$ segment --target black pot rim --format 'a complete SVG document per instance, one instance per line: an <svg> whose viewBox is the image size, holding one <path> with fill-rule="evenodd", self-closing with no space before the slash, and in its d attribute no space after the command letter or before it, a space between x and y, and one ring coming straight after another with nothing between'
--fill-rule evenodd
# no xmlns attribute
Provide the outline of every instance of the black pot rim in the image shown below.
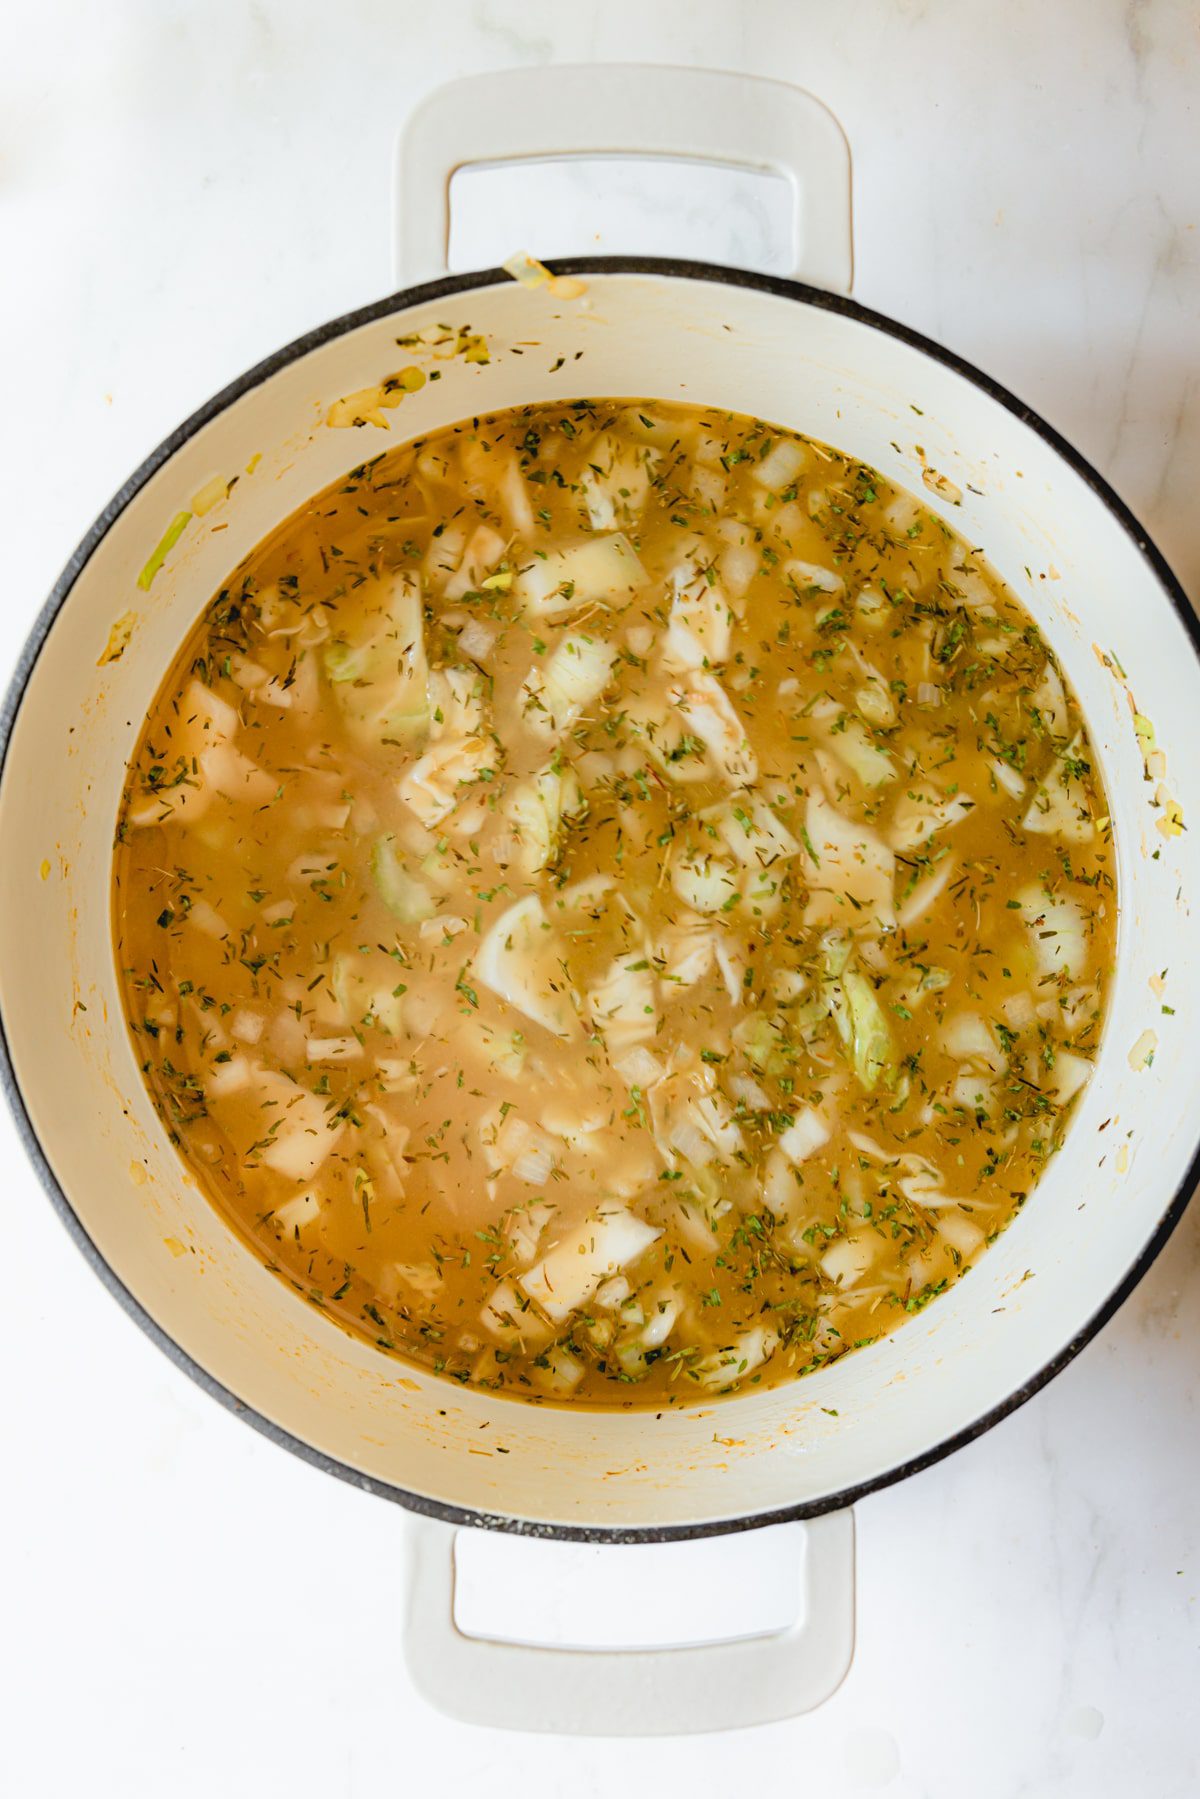
<svg viewBox="0 0 1200 1799"><path fill-rule="evenodd" d="M77 1247L118 1303L167 1357L214 1399L272 1441L313 1466L360 1489L445 1523L555 1539L606 1544L661 1542L714 1536L817 1516L844 1508L932 1465L989 1430L1047 1385L1097 1335L1144 1276L1181 1219L1200 1175L1200 1140L1183 1179L1135 1263L1086 1324L1036 1375L970 1424L923 1452L861 1483L817 1499L728 1519L638 1527L574 1525L482 1512L427 1497L369 1476L286 1431L216 1380L151 1317L101 1254L58 1182L23 1101L0 1012L0 1081L19 1135L43 1188ZM1089 487L1132 541L1170 601L1200 662L1200 624L1168 563L1123 501L1092 465L1033 409L965 359L924 335L850 298L795 281L721 265L665 258L606 256L555 260L554 271L583 277L628 274L684 279L764 292L853 319L907 345L970 381L1038 435ZM69 559L32 626L0 709L0 776L2 780L17 712L45 640L82 571L123 510L172 455L224 410L292 362L362 326L425 302L505 283L505 271L491 269L447 276L391 294L311 330L250 368L201 406L151 452L102 510Z"/></svg>

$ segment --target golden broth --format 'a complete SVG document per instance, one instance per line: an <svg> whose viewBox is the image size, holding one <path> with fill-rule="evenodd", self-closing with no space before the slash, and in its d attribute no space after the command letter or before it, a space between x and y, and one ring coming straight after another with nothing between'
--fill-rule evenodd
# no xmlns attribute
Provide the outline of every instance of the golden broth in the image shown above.
<svg viewBox="0 0 1200 1799"><path fill-rule="evenodd" d="M967 1269L1030 1193L1091 1070L1115 945L1114 863L1104 797L1080 714L1035 626L983 560L917 500L835 450L740 416L654 403L573 401L474 420L376 458L302 508L247 560L207 609L162 686L135 753L117 835L114 918L130 1026L150 1092L190 1168L258 1255L343 1326L451 1377L527 1397L662 1407L808 1371L893 1327Z"/></svg>

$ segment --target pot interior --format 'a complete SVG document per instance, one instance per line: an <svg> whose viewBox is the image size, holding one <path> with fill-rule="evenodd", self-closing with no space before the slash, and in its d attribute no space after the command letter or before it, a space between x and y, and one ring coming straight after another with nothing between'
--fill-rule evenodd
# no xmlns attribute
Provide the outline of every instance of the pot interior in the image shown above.
<svg viewBox="0 0 1200 1799"><path fill-rule="evenodd" d="M1068 1351L1144 1258L1189 1184L1198 1131L1182 1036L1200 1001L1200 964L1188 926L1198 867L1192 834L1166 835L1133 721L1133 707L1152 721L1184 822L1200 816L1200 766L1186 754L1200 697L1194 636L1164 578L1091 479L1014 409L951 365L840 303L757 277L592 265L584 298L564 302L492 277L440 284L333 326L245 378L183 430L121 494L68 572L43 641L22 668L0 795L0 1008L17 1090L42 1156L80 1228L137 1307L237 1402L355 1477L432 1506L534 1524L603 1531L686 1530L827 1506L945 1444L1011 1401ZM486 410L579 394L684 401L750 413L837 444L910 490L986 553L1052 643L1086 711L1115 817L1120 886L1119 968L1100 1062L1062 1151L1022 1213L967 1278L888 1338L790 1386L659 1416L541 1407L467 1390L387 1358L340 1332L265 1270L207 1203L175 1155L144 1091L122 1015L109 928L110 854L123 770L164 669L209 597L244 554L308 496L391 444ZM414 360L440 375L385 416L390 429L328 427L329 406ZM239 475L228 502L188 524L147 592L136 578L170 521L212 477ZM486 337L488 362L449 357L397 340L436 324ZM137 618L121 659L98 667L113 621L130 609ZM1148 1029L1157 1035L1153 1061L1128 1053ZM922 485L925 468L948 478L962 497Z"/></svg>

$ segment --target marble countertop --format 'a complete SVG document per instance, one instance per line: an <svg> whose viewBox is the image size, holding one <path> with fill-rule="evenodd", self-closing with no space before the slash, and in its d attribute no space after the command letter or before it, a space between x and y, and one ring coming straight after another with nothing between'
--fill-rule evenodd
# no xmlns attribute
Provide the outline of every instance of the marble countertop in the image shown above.
<svg viewBox="0 0 1200 1799"><path fill-rule="evenodd" d="M967 355L1037 407L1114 482L1200 600L1200 13L1192 0L742 0L444 0L436 7L322 0L50 0L25 12L0 64L0 370L3 375L0 662L10 665L47 588L91 518L149 447L235 372L304 329L389 288L389 145L406 110L437 83L464 72L591 59L698 63L791 79L822 96L846 126L855 161L856 294ZM1081 1357L1032 1403L951 1460L859 1506L859 1647L847 1682L821 1711L784 1725L710 1739L575 1744L448 1724L407 1683L399 1642L404 1543L399 1514L294 1462L215 1406L152 1350L101 1290L50 1213L4 1116L0 1123L7 1273L0 1323L8 1454L0 1497L0 1784L15 1795L266 1799L432 1789L440 1794L674 1792L886 1792L890 1799L1101 1799L1130 1794L1181 1799L1200 1790L1200 1749L1191 1712L1200 1648L1200 1213L1194 1207L1140 1289ZM769 228L692 183L683 198L653 197L631 182L538 211L521 237L536 252L639 246L766 262L780 253ZM479 203L465 195L455 245L464 265L492 257L497 220L522 219L528 195Z"/></svg>

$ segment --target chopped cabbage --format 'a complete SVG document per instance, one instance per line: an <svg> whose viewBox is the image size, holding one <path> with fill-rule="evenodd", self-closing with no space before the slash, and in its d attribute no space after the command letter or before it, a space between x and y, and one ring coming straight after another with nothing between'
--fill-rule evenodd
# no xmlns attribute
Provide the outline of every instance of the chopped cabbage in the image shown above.
<svg viewBox="0 0 1200 1799"><path fill-rule="evenodd" d="M894 1053L890 1030L874 986L867 977L855 969L848 967L840 978L850 1014L852 1064L861 1085L868 1091L873 1090L881 1076L892 1064Z"/></svg>
<svg viewBox="0 0 1200 1799"><path fill-rule="evenodd" d="M632 445L609 433L601 432L587 447L585 464L579 478L589 522L594 530L610 532L619 524L635 524L640 517L650 490L651 476L660 458L655 450Z"/></svg>
<svg viewBox="0 0 1200 1799"><path fill-rule="evenodd" d="M537 554L515 577L513 591L531 615L545 619L559 618L588 604L623 605L647 580L647 574L626 536L621 531L600 537L590 538L562 549Z"/></svg>
<svg viewBox="0 0 1200 1799"><path fill-rule="evenodd" d="M817 1111L810 1107L804 1107L796 1115L792 1123L778 1137L777 1146L790 1163L797 1164L811 1156L828 1142L831 1132L829 1124Z"/></svg>
<svg viewBox="0 0 1200 1799"><path fill-rule="evenodd" d="M604 640L580 634L570 634L563 638L544 667L532 669L520 688L525 722L541 736L559 737L566 733L609 683L616 654L615 648Z"/></svg>
<svg viewBox="0 0 1200 1799"><path fill-rule="evenodd" d="M740 889L737 871L728 861L703 854L690 853L678 858L671 866L671 885L683 903L697 912L715 914L728 910L738 897Z"/></svg>
<svg viewBox="0 0 1200 1799"><path fill-rule="evenodd" d="M401 797L425 827L432 829L452 814L464 796L463 790L473 785L496 767L501 755L496 743L481 737L445 738L433 744L400 780L398 788Z"/></svg>
<svg viewBox="0 0 1200 1799"><path fill-rule="evenodd" d="M958 793L945 794L930 785L908 789L896 803L888 839L896 851L907 852L917 848L935 833L950 828L964 818L973 810L974 802L969 795Z"/></svg>
<svg viewBox="0 0 1200 1799"><path fill-rule="evenodd" d="M739 1335L730 1345L715 1352L699 1361L691 1372L701 1384L708 1387L723 1388L751 1373L770 1358L778 1344L778 1333L766 1325L755 1325Z"/></svg>
<svg viewBox="0 0 1200 1799"><path fill-rule="evenodd" d="M654 970L643 950L614 959L601 981L587 994L588 1006L596 1028L602 1033L611 1057L619 1057L628 1049L653 1037L658 1031L657 982Z"/></svg>
<svg viewBox="0 0 1200 1799"><path fill-rule="evenodd" d="M516 1277L520 1287L554 1323L560 1324L595 1293L601 1283L638 1258L663 1234L661 1229L644 1221L624 1206L602 1206L594 1215L561 1238L539 1262Z"/></svg>
<svg viewBox="0 0 1200 1799"><path fill-rule="evenodd" d="M728 660L731 646L733 614L723 592L702 574L692 576L686 585L677 585L672 602L663 649L663 665L674 672L719 667ZM691 574L689 569L679 574Z"/></svg>
<svg viewBox="0 0 1200 1799"><path fill-rule="evenodd" d="M847 719L843 729L830 733L828 742L840 761L869 790L893 780L896 775L895 765L890 755L878 746L864 726L857 720Z"/></svg>
<svg viewBox="0 0 1200 1799"><path fill-rule="evenodd" d="M1037 786L1022 821L1023 829L1034 834L1054 835L1070 843L1087 843L1095 836L1095 826L1088 807L1087 791L1077 771L1081 765L1082 738L1076 737Z"/></svg>
<svg viewBox="0 0 1200 1799"><path fill-rule="evenodd" d="M800 844L768 803L756 793L746 792L703 814L704 821L713 825L726 846L743 865L764 867L799 854Z"/></svg>
<svg viewBox="0 0 1200 1799"><path fill-rule="evenodd" d="M555 1035L566 1040L577 1033L578 1023L563 967L561 945L549 925L541 899L531 895L509 907L488 930L475 954L474 967L479 981L503 1001Z"/></svg>
<svg viewBox="0 0 1200 1799"><path fill-rule="evenodd" d="M1050 894L1038 884L1028 884L1016 896L1020 914L1029 928L1033 952L1038 969L1045 976L1065 975L1078 980L1084 975L1088 958L1087 921L1079 904L1068 895Z"/></svg>
<svg viewBox="0 0 1200 1799"><path fill-rule="evenodd" d="M804 470L807 458L804 447L790 438L781 438L774 441L752 471L754 480L769 490L779 491L795 482Z"/></svg>
<svg viewBox="0 0 1200 1799"><path fill-rule="evenodd" d="M581 817L586 809L586 801L577 775L570 765L557 767L552 763L510 792L505 803L505 812L512 826L517 848L516 860L522 872L531 878L550 866L558 857L563 822Z"/></svg>
<svg viewBox="0 0 1200 1799"><path fill-rule="evenodd" d="M719 682L712 675L693 671L682 685L672 690L671 699L677 709L685 731L701 741L705 748L710 766L734 787L752 785L758 778L757 760L739 716ZM667 772L674 774L674 767L668 766Z"/></svg>
<svg viewBox="0 0 1200 1799"><path fill-rule="evenodd" d="M437 903L428 887L409 873L400 860L393 835L385 835L376 840L371 857L371 872L376 889L387 908L404 924L417 924L432 917L437 909Z"/></svg>
<svg viewBox="0 0 1200 1799"><path fill-rule="evenodd" d="M804 871L811 891L804 918L809 925L834 924L852 925L859 930L891 930L896 923L893 900L894 854L873 829L846 818L816 789L808 797L805 816Z"/></svg>
<svg viewBox="0 0 1200 1799"><path fill-rule="evenodd" d="M429 725L429 712L423 610L419 589L410 577L397 578L386 608L373 631L358 641L335 640L324 649L324 668L349 732L366 743L410 743L425 736Z"/></svg>
<svg viewBox="0 0 1200 1799"><path fill-rule="evenodd" d="M869 1269L882 1243L873 1233L863 1231L835 1239L819 1260L823 1274L841 1288L853 1287Z"/></svg>

